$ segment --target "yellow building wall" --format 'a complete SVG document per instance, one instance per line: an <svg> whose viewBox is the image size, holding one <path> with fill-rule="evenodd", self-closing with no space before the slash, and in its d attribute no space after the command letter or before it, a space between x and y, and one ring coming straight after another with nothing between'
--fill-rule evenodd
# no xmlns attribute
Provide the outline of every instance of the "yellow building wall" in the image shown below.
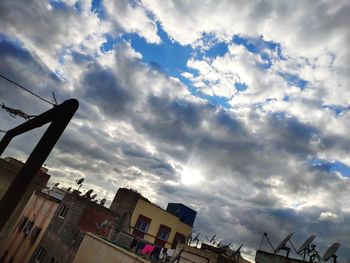
<svg viewBox="0 0 350 263"><path fill-rule="evenodd" d="M15 228L10 237L6 247L8 254L6 258L5 263L9 261L13 257L13 263L24 263L28 262L36 249L50 222L59 204L58 201L53 201L53 198L48 196L47 199L43 194L34 192L27 204L23 212L20 216ZM22 216L26 216L29 220L34 221L33 230L35 226L41 228L40 234L37 237L34 243L30 240L29 235L26 236L23 232L18 230L18 226L20 219L21 221Z"/></svg>
<svg viewBox="0 0 350 263"><path fill-rule="evenodd" d="M94 263L98 262L109 263L150 263L146 260L120 247L98 237L90 233L86 233L82 242L72 263Z"/></svg>
<svg viewBox="0 0 350 263"><path fill-rule="evenodd" d="M170 233L165 247L170 248L173 242L176 232L177 232L187 237L191 234L192 227L180 221L179 218L172 214L155 205L141 199L139 199L136 205L130 221L131 230L131 234L132 233L140 214L151 219L151 222L147 233L144 238L147 241L154 243L159 230L160 225L162 224L172 229Z"/></svg>

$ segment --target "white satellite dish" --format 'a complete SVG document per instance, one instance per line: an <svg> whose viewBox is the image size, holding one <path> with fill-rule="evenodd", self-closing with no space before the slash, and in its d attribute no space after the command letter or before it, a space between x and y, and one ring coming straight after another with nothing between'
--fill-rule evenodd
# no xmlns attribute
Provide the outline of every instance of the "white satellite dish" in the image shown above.
<svg viewBox="0 0 350 263"><path fill-rule="evenodd" d="M336 257L335 253L336 253L340 246L340 244L341 243L337 242L335 243L328 248L324 254L322 259L326 262L332 257L334 258L334 262L336 261Z"/></svg>
<svg viewBox="0 0 350 263"><path fill-rule="evenodd" d="M286 250L287 252L287 256L286 254L287 258L289 255L290 248L286 247L286 243L291 240L289 239L293 236L294 232L293 232L291 233L284 238L280 243L275 250L275 254L281 250Z"/></svg>
<svg viewBox="0 0 350 263"><path fill-rule="evenodd" d="M316 237L316 235L313 235L309 237L300 247L297 251L297 252L299 255L303 253L303 252L305 253L309 246L313 241Z"/></svg>

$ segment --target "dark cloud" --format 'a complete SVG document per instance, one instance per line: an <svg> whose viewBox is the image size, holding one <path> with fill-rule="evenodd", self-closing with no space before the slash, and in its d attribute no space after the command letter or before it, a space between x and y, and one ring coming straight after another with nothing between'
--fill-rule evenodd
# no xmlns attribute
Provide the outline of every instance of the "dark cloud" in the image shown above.
<svg viewBox="0 0 350 263"><path fill-rule="evenodd" d="M73 180L82 176L86 177L86 186L110 192L111 197L121 185L133 187L163 206L168 202L182 202L199 211L194 230L202 233L202 237L217 234L218 238L236 244L245 243L247 253L259 246L263 232L267 232L275 245L289 232L295 231L295 243L300 244L309 234L316 233L318 246L322 252L333 241L340 241L342 245L342 258L348 256L350 230L347 226L350 219L347 207L350 184L348 179L334 173L329 169L312 166L312 160L329 151L346 154L349 148L348 138L341 133L331 134L315 124L289 114L288 109L276 113L264 112L259 108L252 107L245 112L221 109L189 94L183 85L178 80L169 77L156 66L150 66L141 62L140 57L131 47L129 43L121 40L109 54L93 53L99 50L98 42L91 44L83 37L77 42L73 41L74 32L68 30L67 39L64 25L80 25L79 16L69 5L62 10L46 10L42 3L32 3L32 10L25 10L18 4L6 1L1 4L0 71L49 99L53 89L60 100L76 96L80 102L80 107L47 161L54 177L66 184L74 184ZM35 114L51 108L1 80L0 85L0 95L4 102ZM41 136L39 132L13 143L9 152L21 156L29 153L33 143ZM182 172L187 168L197 171L203 177L192 185L182 182ZM0 123L6 128L24 122L17 119L12 120L3 112ZM261 17L273 9L269 4L257 12L258 5L250 12ZM54 66L48 62L53 58L61 62ZM60 48L49 51L55 42ZM3 10L13 10L13 17ZM82 41L86 45L84 49L78 48ZM28 15L18 21L13 18ZM83 26L76 31L83 31Z"/></svg>

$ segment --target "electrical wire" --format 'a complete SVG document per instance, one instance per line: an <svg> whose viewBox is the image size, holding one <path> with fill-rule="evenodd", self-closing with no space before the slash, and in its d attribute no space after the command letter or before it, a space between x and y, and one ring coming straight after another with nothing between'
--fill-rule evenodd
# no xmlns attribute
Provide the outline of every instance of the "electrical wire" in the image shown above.
<svg viewBox="0 0 350 263"><path fill-rule="evenodd" d="M42 97L27 89L21 85L14 81L6 77L1 74L0 73L0 77L17 86L21 88L29 93L34 96L46 102L55 107L56 105L57 107L57 105L49 101Z"/></svg>

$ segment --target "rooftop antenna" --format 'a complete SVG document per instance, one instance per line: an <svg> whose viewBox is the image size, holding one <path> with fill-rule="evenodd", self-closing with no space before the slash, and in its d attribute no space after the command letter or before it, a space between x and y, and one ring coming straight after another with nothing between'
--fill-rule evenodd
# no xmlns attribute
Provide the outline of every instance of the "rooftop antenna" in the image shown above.
<svg viewBox="0 0 350 263"><path fill-rule="evenodd" d="M193 230L187 238L187 244L190 245L193 239L193 235L194 233Z"/></svg>
<svg viewBox="0 0 350 263"><path fill-rule="evenodd" d="M84 178L81 178L76 180L77 185L79 185L78 190L79 191L81 187L83 182L84 182Z"/></svg>
<svg viewBox="0 0 350 263"><path fill-rule="evenodd" d="M102 198L100 202L100 205L103 206L104 206L105 202L107 201L106 198Z"/></svg>
<svg viewBox="0 0 350 263"><path fill-rule="evenodd" d="M317 252L314 245L312 245L313 240L316 238L316 235L311 235L300 247L297 251L297 254L302 255L303 255L303 261L305 261L306 254L308 254L308 256L311 252L315 251ZM313 262L312 257L311 255L310 258L310 262Z"/></svg>
<svg viewBox="0 0 350 263"><path fill-rule="evenodd" d="M327 262L332 256L333 259L333 263L336 263L336 260L337 256L335 254L339 248L341 243L337 242L335 243L328 248L324 254L323 259L322 257L323 261Z"/></svg>
<svg viewBox="0 0 350 263"><path fill-rule="evenodd" d="M92 195L93 189L89 189L91 190L88 190L85 194L86 197L91 200L92 198L91 193Z"/></svg>
<svg viewBox="0 0 350 263"><path fill-rule="evenodd" d="M232 255L233 258L236 263L238 263L239 259L241 255L241 251L240 253L241 248L245 245L243 244L241 244L238 248Z"/></svg>
<svg viewBox="0 0 350 263"><path fill-rule="evenodd" d="M259 250L261 250L264 239L266 239L271 247L273 252L276 250L274 248L268 237L268 234L265 232L264 232L261 242Z"/></svg>
<svg viewBox="0 0 350 263"><path fill-rule="evenodd" d="M206 236L205 236L209 243L213 243L214 246L216 242L215 240L216 234L213 234L215 235L211 238L210 239Z"/></svg>
<svg viewBox="0 0 350 263"><path fill-rule="evenodd" d="M275 250L275 254L279 252L280 250L284 250L287 251L286 257L288 258L289 256L290 248L286 246L286 245L289 240L289 243L292 236L293 236L294 232L291 233L284 238L280 243Z"/></svg>
<svg viewBox="0 0 350 263"><path fill-rule="evenodd" d="M193 240L193 242L197 242L196 244L196 248L197 246L198 248L199 238L200 233L198 233Z"/></svg>

